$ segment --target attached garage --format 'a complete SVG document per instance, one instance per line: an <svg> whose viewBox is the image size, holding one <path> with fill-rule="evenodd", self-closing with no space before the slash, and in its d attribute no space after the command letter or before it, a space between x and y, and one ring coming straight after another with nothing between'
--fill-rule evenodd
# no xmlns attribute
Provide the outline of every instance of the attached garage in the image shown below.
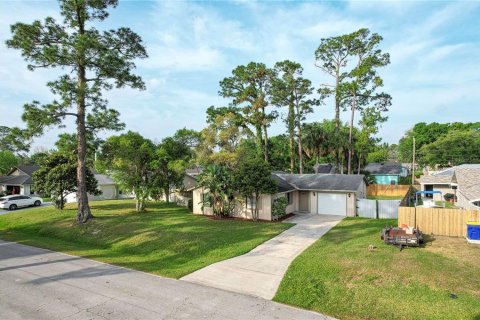
<svg viewBox="0 0 480 320"><path fill-rule="evenodd" d="M333 215L338 215L347 216L347 194L343 193L317 193L317 206L318 214Z"/></svg>

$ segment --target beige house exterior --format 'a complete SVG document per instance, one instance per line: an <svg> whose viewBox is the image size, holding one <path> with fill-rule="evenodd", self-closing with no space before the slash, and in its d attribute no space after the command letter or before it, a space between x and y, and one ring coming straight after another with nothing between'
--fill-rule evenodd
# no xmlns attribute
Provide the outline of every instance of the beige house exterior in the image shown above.
<svg viewBox="0 0 480 320"><path fill-rule="evenodd" d="M37 195L33 187L34 183L33 178L32 179L33 174L39 167L35 165L24 165L13 168L6 176L0 177L0 192L9 195Z"/></svg>
<svg viewBox="0 0 480 320"><path fill-rule="evenodd" d="M419 181L422 191L441 191L443 195L437 194L433 194L433 200L438 201L445 200L441 197L448 193L455 194L457 197L456 205L462 208L480 210L480 164L464 164L436 172L433 174L421 177Z"/></svg>
<svg viewBox="0 0 480 320"><path fill-rule="evenodd" d="M365 179L362 175L318 174L305 174L301 175L278 173L273 173L272 178L278 183L278 192L275 194L262 194L259 201L256 205L259 209L259 219L269 221L273 220L272 213L272 204L275 199L281 197L285 197L289 200L286 209L286 213L300 213L327 214L349 216L356 216L356 199L365 198L367 193ZM213 215L212 208L203 206L202 202L203 196L207 193L206 189L200 187L193 189L192 193L194 214ZM252 219L251 204L244 197L236 196L236 207L233 214L234 217Z"/></svg>

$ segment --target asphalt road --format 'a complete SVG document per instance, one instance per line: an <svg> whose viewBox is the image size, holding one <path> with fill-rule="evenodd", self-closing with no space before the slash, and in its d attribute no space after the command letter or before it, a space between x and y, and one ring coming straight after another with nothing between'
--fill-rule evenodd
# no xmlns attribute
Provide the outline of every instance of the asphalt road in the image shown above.
<svg viewBox="0 0 480 320"><path fill-rule="evenodd" d="M287 306L252 296L235 293L187 282L160 277L145 273L101 263L78 257L0 240L0 319L14 320L19 319L51 320L56 319L140 319L144 320L153 319L224 319L228 320L253 319L331 319L320 314Z"/></svg>

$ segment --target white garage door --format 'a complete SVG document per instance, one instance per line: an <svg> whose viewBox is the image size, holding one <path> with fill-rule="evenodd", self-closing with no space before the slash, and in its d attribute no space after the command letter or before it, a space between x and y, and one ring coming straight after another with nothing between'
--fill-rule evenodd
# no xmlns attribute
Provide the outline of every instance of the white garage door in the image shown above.
<svg viewBox="0 0 480 320"><path fill-rule="evenodd" d="M318 197L317 199L318 203L318 214L337 215L342 215L346 216L347 212L347 203L346 194L326 193L317 193Z"/></svg>

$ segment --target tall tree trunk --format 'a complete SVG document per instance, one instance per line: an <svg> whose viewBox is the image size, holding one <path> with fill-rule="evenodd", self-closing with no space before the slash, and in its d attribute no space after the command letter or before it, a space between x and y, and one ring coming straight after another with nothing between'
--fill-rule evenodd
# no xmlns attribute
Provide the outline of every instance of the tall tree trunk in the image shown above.
<svg viewBox="0 0 480 320"><path fill-rule="evenodd" d="M358 168L357 175L360 175L361 167L361 155L359 155L358 160Z"/></svg>
<svg viewBox="0 0 480 320"><path fill-rule="evenodd" d="M340 121L340 92L339 88L340 84L340 65L337 65L335 80L335 133L338 137L339 133ZM336 163L336 172L338 172L340 162L339 157L338 155L340 150L340 146L337 146L337 148L336 152L337 156L335 157ZM343 173L343 168L342 171Z"/></svg>
<svg viewBox="0 0 480 320"><path fill-rule="evenodd" d="M302 139L301 123L299 119L297 122L298 140L298 147L299 165L299 173L302 174L303 174L303 155L302 144L301 137Z"/></svg>
<svg viewBox="0 0 480 320"><path fill-rule="evenodd" d="M170 192L169 187L164 187L164 191L166 202L166 203L170 203L170 199L169 198Z"/></svg>
<svg viewBox="0 0 480 320"><path fill-rule="evenodd" d="M85 125L86 111L85 98L87 86L85 64L85 52L80 52L78 64L77 81L77 145L78 160L77 165L77 215L76 220L80 223L84 223L93 218L89 205L86 184L86 154L87 150L86 145L86 130ZM85 4L77 6L77 17L79 25L79 34L83 35L85 33L84 26L83 13Z"/></svg>
<svg viewBox="0 0 480 320"><path fill-rule="evenodd" d="M351 174L352 172L352 165L353 145L353 133L354 115L356 107L356 95L354 92L351 110L350 126L349 131L349 138L348 153L347 174Z"/></svg>
<svg viewBox="0 0 480 320"><path fill-rule="evenodd" d="M263 136L262 131L262 126L260 125L255 125L256 133L255 140L256 138L256 144L257 156L260 157L264 156Z"/></svg>
<svg viewBox="0 0 480 320"><path fill-rule="evenodd" d="M262 107L262 115L263 123L262 128L263 126L264 140L264 159L268 164L269 162L269 157L268 138L267 125L266 120L265 107Z"/></svg>
<svg viewBox="0 0 480 320"><path fill-rule="evenodd" d="M295 169L295 148L294 144L295 134L295 111L293 103L290 103L289 107L288 116L288 124L289 140L290 162L290 169L291 173L294 173Z"/></svg>

